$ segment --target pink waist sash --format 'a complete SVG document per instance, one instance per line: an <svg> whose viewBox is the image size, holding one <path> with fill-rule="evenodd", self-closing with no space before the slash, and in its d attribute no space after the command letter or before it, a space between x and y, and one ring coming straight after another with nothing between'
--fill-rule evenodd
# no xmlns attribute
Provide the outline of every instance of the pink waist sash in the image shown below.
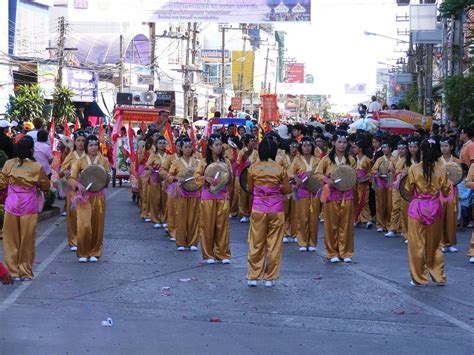
<svg viewBox="0 0 474 355"><path fill-rule="evenodd" d="M141 164L138 166L138 170L137 171L139 176L142 177L144 175L145 171L145 165Z"/></svg>
<svg viewBox="0 0 474 355"><path fill-rule="evenodd" d="M15 216L22 216L32 214L37 214L39 210L41 199L37 194L37 190L36 186L28 187L16 185L8 185L8 193L7 197L5 201L5 211Z"/></svg>
<svg viewBox="0 0 474 355"><path fill-rule="evenodd" d="M227 187L226 187L221 191L217 193L213 193L208 190L209 189L204 187L202 190L201 197L202 200L223 200L227 198Z"/></svg>
<svg viewBox="0 0 474 355"><path fill-rule="evenodd" d="M253 193L253 203L252 210L259 212L266 213L276 213L284 211L284 197L281 190L281 186L263 186L255 185Z"/></svg>
<svg viewBox="0 0 474 355"><path fill-rule="evenodd" d="M385 189L389 188L389 185L388 180L384 179L379 176L375 176L375 180L378 188L385 188Z"/></svg>
<svg viewBox="0 0 474 355"><path fill-rule="evenodd" d="M201 193L201 191L199 190L191 192L189 192L185 190L180 186L178 186L178 193L180 197L186 197L184 198L191 197L195 197L199 198Z"/></svg>
<svg viewBox="0 0 474 355"><path fill-rule="evenodd" d="M71 201L71 207L72 209L76 209L77 203L83 205L89 202L92 197L96 197L97 196L106 198L105 197L105 189L100 190L102 191L95 192L91 192L87 191L83 196L78 190L77 193L72 196Z"/></svg>
<svg viewBox="0 0 474 355"><path fill-rule="evenodd" d="M328 198L326 202L336 201L347 200L353 200L353 191L352 189L347 191L340 191L330 186L330 193Z"/></svg>
<svg viewBox="0 0 474 355"><path fill-rule="evenodd" d="M159 179L159 175L158 171L154 170L151 170L150 178L150 182L154 184L158 183Z"/></svg>
<svg viewBox="0 0 474 355"><path fill-rule="evenodd" d="M439 197L439 193L435 194L422 194L415 192L414 198L410 203L408 211L408 216L426 225L430 225L433 224L443 217L443 213L441 201Z"/></svg>
<svg viewBox="0 0 474 355"><path fill-rule="evenodd" d="M299 186L296 191L296 195L297 199L300 199L311 198L313 194L303 186ZM298 177L302 180L304 180L308 177L308 173L307 172L303 172L299 174L298 173Z"/></svg>

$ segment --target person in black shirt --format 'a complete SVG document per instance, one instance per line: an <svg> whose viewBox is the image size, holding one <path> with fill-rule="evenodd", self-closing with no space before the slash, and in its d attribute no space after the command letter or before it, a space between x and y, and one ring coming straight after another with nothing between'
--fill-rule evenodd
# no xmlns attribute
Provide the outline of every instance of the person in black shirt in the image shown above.
<svg viewBox="0 0 474 355"><path fill-rule="evenodd" d="M10 129L10 125L6 126L0 123L0 150L4 151L5 153L8 157L8 159L10 159L14 157L14 145L12 140L7 134Z"/></svg>

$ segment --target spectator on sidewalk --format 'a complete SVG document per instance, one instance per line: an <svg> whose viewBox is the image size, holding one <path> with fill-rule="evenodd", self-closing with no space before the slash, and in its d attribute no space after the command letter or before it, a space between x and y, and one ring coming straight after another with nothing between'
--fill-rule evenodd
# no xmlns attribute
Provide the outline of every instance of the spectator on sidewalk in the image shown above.
<svg viewBox="0 0 474 355"><path fill-rule="evenodd" d="M48 142L48 132L44 130L40 130L37 135L38 142L34 144L34 157L37 162L42 166L48 178L51 178L51 164L53 160L53 157L50 145Z"/></svg>

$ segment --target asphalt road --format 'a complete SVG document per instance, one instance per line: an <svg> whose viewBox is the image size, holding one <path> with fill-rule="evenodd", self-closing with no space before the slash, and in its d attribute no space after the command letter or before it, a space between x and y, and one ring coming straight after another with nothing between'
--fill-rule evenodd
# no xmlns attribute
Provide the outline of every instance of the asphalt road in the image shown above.
<svg viewBox="0 0 474 355"><path fill-rule="evenodd" d="M333 265L325 261L321 224L317 253L300 253L295 244L285 245L280 281L274 288L247 288L246 283L247 225L231 220L232 265L202 265L200 252L177 252L175 245L166 239L162 230L154 230L151 225L142 222L126 188L108 190L104 256L97 264L79 264L75 255L66 249L66 226L64 217L55 217L38 225L37 252L35 267L36 279L32 282L0 287L0 354L323 354L349 352L360 354L474 354L474 265L470 264L466 255L471 229L459 234L459 253L446 255L447 286L419 288L410 287L406 247L400 239L387 239L373 231L357 229L355 263ZM113 319L113 327L104 327L100 323L108 318Z"/></svg>

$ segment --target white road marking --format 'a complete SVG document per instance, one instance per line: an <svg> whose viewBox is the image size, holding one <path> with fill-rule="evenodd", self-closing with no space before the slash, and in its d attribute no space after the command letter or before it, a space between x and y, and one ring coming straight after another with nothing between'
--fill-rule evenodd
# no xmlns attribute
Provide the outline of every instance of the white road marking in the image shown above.
<svg viewBox="0 0 474 355"><path fill-rule="evenodd" d="M4 311L9 307L16 302L19 297L29 288L35 281L30 281L28 282L23 282L4 300L0 304L0 313ZM59 245L47 258L43 260L35 271L35 277L37 278L53 261L63 250L67 246L67 241L63 240ZM38 239L37 237L36 246L37 246L49 236L61 223L56 223L60 220L65 218L63 217L58 217L45 231ZM107 200L111 199L120 192L124 190L118 189L107 196Z"/></svg>

